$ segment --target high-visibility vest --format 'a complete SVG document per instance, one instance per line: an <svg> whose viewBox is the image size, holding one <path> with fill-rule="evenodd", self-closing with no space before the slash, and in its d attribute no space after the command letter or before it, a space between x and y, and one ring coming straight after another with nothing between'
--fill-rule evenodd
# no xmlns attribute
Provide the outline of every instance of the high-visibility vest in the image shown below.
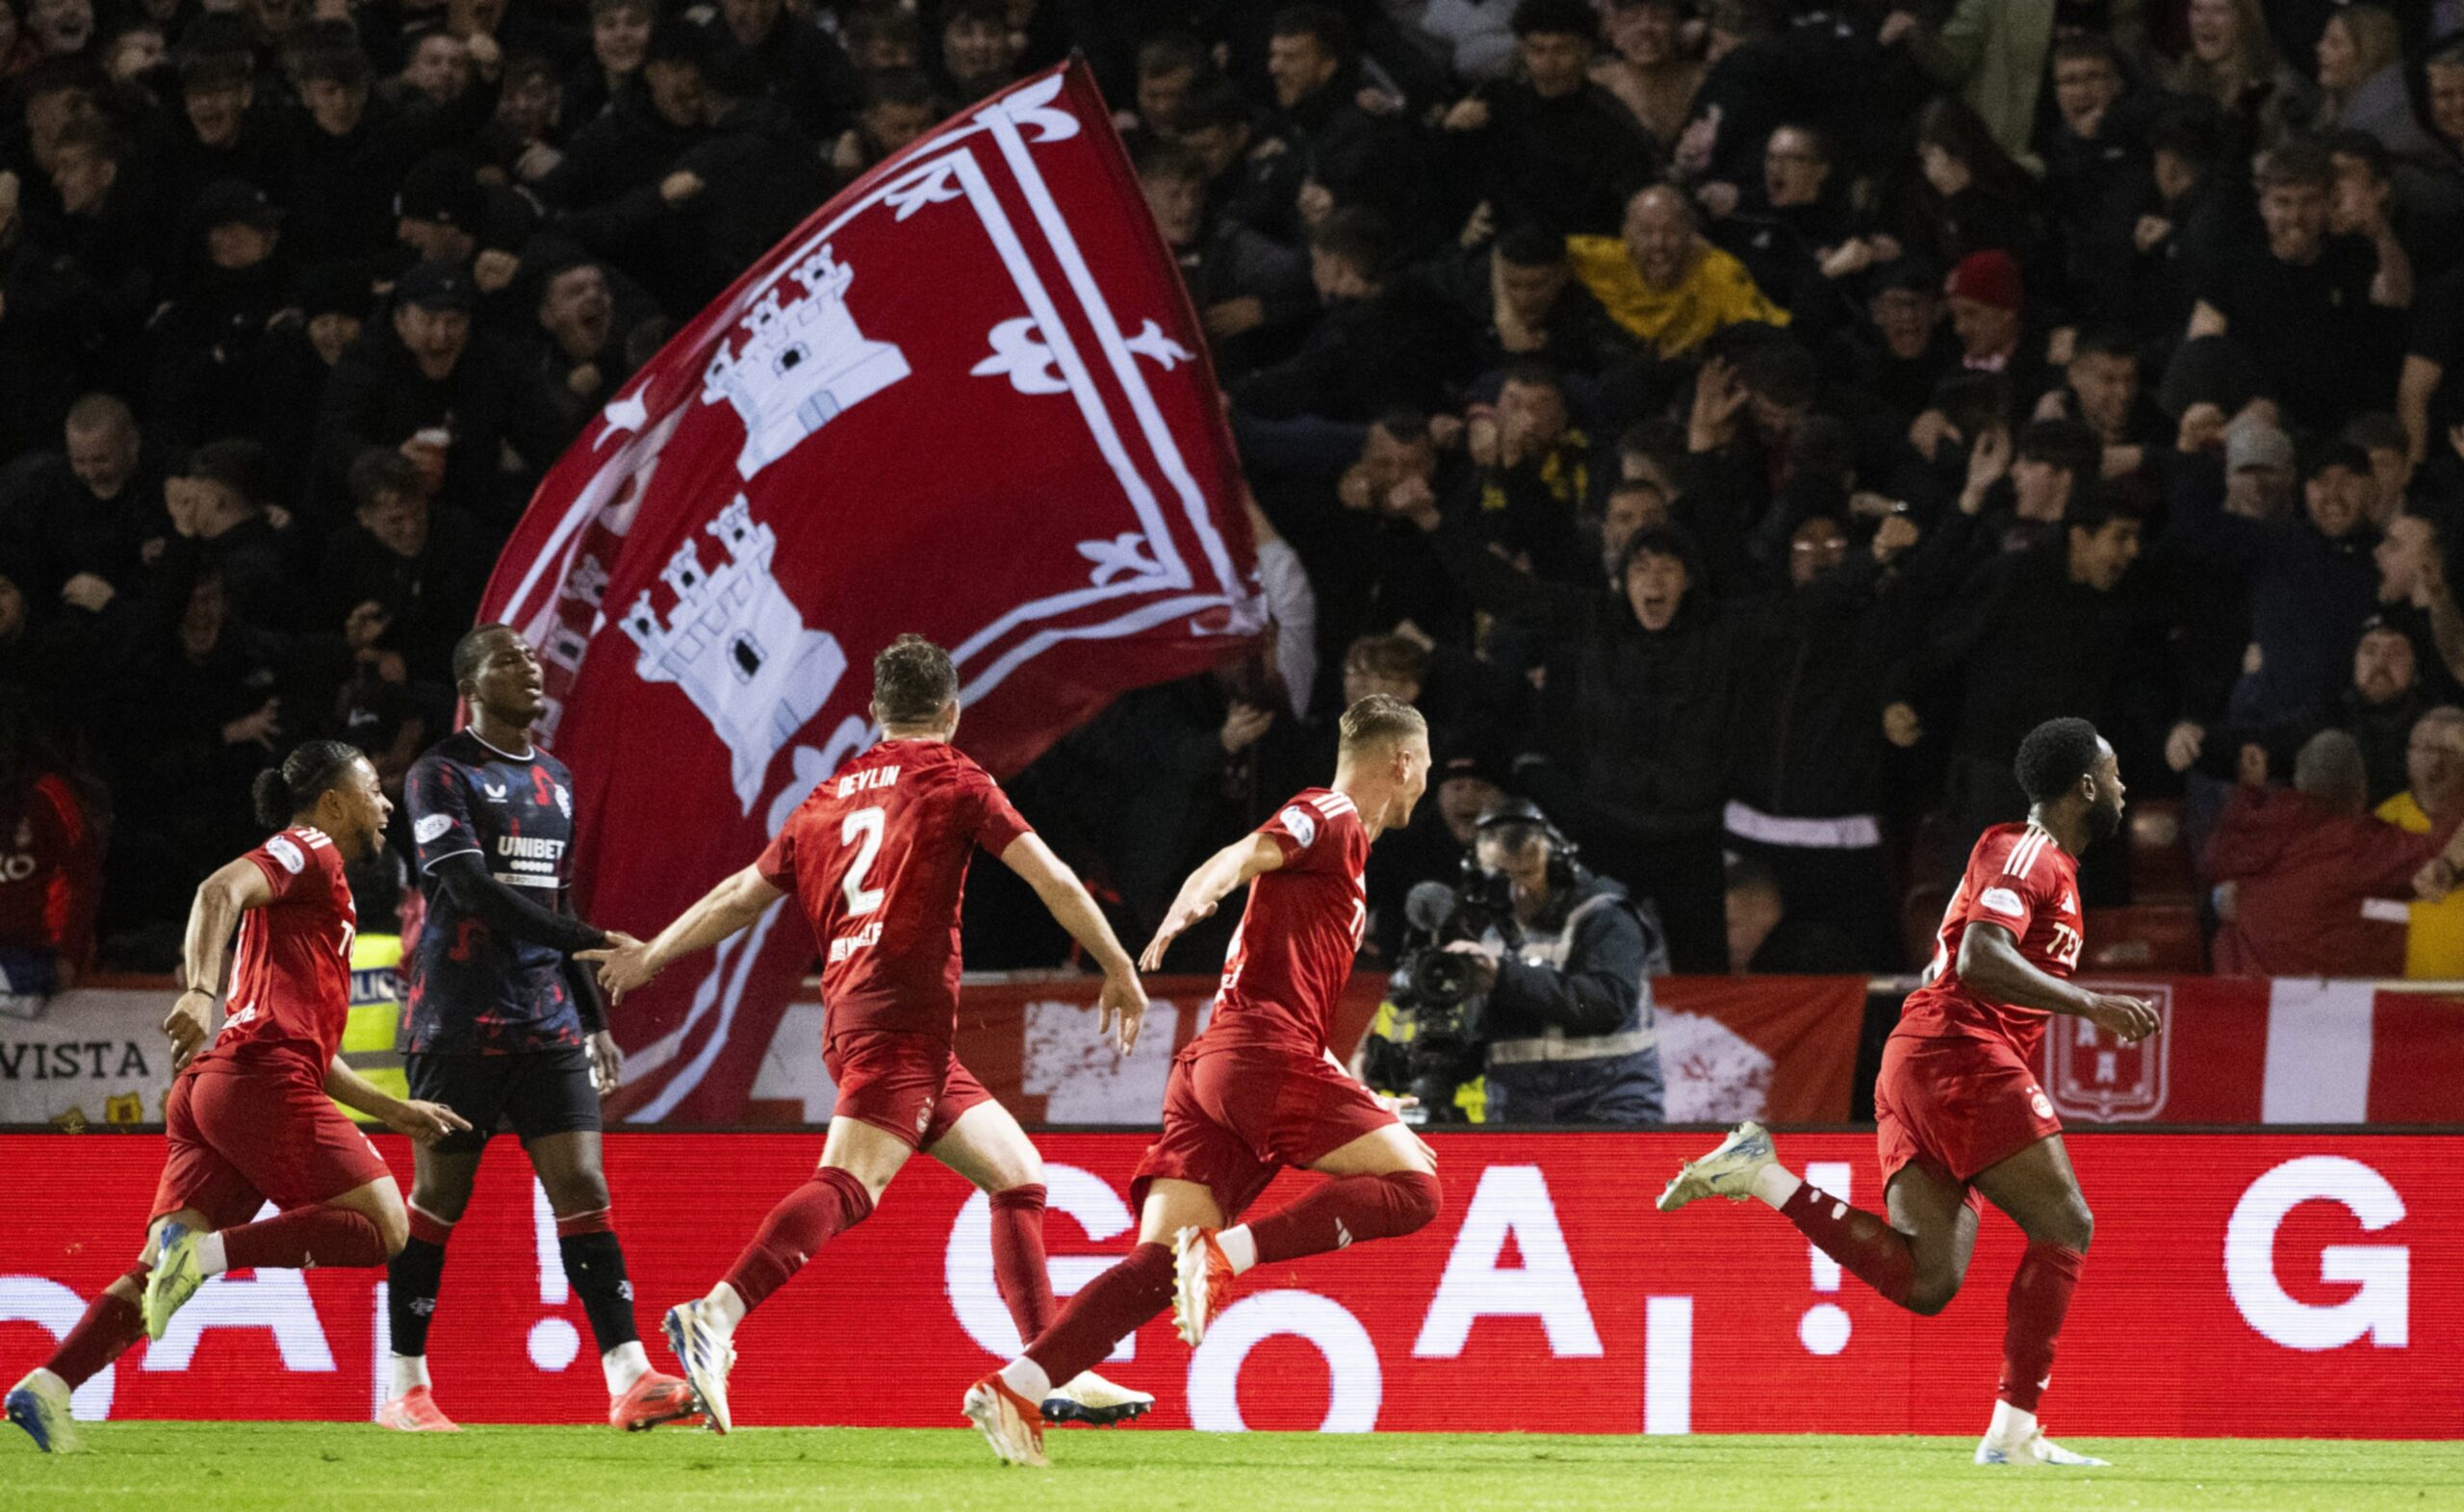
<svg viewBox="0 0 2464 1512"><path fill-rule="evenodd" d="M357 935L351 950L350 1005L341 1046L344 1062L359 1074L394 1097L409 1097L404 1062L398 1048L398 1029L407 991L401 965L402 942L397 934ZM367 1115L351 1114L363 1122L374 1122Z"/></svg>
<svg viewBox="0 0 2464 1512"><path fill-rule="evenodd" d="M1368 1033L1402 1044L1408 1044L1417 1036L1417 1023L1401 1014L1392 1001L1382 1001ZM1485 1121L1486 1088L1484 1076L1477 1076L1457 1086L1453 1102L1469 1122L1477 1124ZM1401 1093L1405 1089L1384 1089L1391 1093Z"/></svg>

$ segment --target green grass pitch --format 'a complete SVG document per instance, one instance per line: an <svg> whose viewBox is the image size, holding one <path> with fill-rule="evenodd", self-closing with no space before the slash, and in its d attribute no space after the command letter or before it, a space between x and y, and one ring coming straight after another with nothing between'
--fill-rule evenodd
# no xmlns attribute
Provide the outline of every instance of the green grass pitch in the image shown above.
<svg viewBox="0 0 2464 1512"><path fill-rule="evenodd" d="M2114 1459L2111 1469L2067 1472L1984 1470L1967 1464L1973 1441L1787 1436L1667 1439L1525 1436L1206 1434L1133 1429L1054 1431L1046 1442L1055 1463L1046 1473L999 1468L972 1430L748 1430L723 1440L688 1429L629 1436L594 1428L475 1428L457 1436L396 1436L368 1425L116 1423L87 1426L85 1454L43 1458L12 1430L0 1445L0 1506L70 1512L249 1512L276 1508L398 1512L628 1512L631 1509L1089 1509L1104 1508L1456 1512L1590 1508L1774 1512L1801 1509L2094 1509L2361 1512L2464 1507L2464 1445L2287 1441L2079 1440L2074 1447Z"/></svg>

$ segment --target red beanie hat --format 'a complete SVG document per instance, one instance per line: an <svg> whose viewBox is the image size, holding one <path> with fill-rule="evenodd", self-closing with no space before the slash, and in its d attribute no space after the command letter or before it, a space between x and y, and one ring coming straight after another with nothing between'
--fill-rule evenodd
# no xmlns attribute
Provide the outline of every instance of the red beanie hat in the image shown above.
<svg viewBox="0 0 2464 1512"><path fill-rule="evenodd" d="M1946 292L1951 296L1964 297L1993 308L2015 313L2023 304L2022 283L2016 263L2005 250L1988 249L1970 253L1956 266L1947 279Z"/></svg>

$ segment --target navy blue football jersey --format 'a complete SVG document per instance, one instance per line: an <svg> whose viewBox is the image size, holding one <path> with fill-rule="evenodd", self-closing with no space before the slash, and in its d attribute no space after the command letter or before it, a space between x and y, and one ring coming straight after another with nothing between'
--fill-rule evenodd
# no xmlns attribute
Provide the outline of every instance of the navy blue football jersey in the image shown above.
<svg viewBox="0 0 2464 1512"><path fill-rule="evenodd" d="M559 950L542 943L501 937L479 919L457 910L434 871L439 861L475 853L496 882L517 888L543 909L566 913L572 833L573 785L569 769L542 749L521 758L489 747L466 728L431 748L410 769L404 785L427 911L410 959L403 1050L429 1053L521 1053L582 1043L583 1034Z"/></svg>

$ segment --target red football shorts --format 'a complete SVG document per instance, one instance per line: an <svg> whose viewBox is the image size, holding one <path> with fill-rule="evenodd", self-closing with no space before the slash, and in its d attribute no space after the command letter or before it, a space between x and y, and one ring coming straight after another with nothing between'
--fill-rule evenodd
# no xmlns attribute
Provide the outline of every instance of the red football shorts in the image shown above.
<svg viewBox="0 0 2464 1512"><path fill-rule="evenodd" d="M2015 1048L2000 1039L1892 1037L1886 1039L1876 1089L1877 1142L1885 1187L1898 1170L1912 1164L1954 1185L1966 1186L1980 1172L2063 1129L2034 1072ZM1965 1198L1970 1206L1982 1208L1982 1198L1971 1190Z"/></svg>
<svg viewBox="0 0 2464 1512"><path fill-rule="evenodd" d="M958 1059L947 1042L928 1036L878 1031L851 1031L826 1039L823 1061L836 1089L833 1115L854 1118L884 1130L916 1150L929 1149L970 1109L993 1099Z"/></svg>
<svg viewBox="0 0 2464 1512"><path fill-rule="evenodd" d="M186 1208L201 1212L215 1230L250 1221L268 1200L283 1211L325 1202L393 1173L366 1136L300 1068L252 1064L179 1076L166 1100L167 1156L149 1218Z"/></svg>
<svg viewBox="0 0 2464 1512"><path fill-rule="evenodd" d="M1132 1179L1133 1209L1142 1209L1148 1185L1159 1177L1193 1182L1209 1188L1227 1223L1238 1217L1284 1166L1307 1166L1356 1139L1400 1121L1353 1078L1320 1056L1254 1047L1184 1050L1171 1066L1164 1097L1162 1134L1145 1153Z"/></svg>

